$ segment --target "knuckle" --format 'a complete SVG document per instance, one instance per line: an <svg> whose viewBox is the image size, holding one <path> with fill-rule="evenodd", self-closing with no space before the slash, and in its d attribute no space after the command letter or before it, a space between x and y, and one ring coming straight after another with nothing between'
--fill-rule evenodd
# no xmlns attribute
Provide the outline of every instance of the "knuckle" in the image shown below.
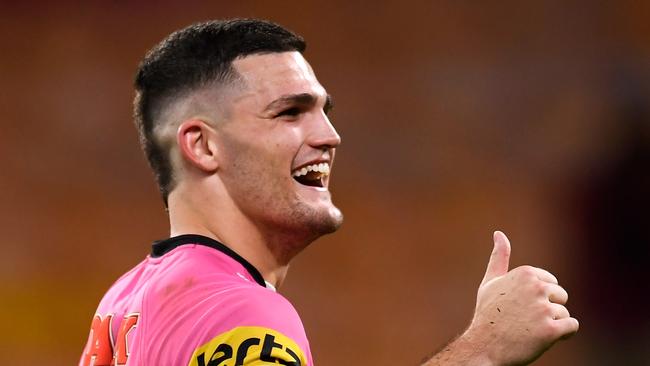
<svg viewBox="0 0 650 366"><path fill-rule="evenodd" d="M544 318L546 319L550 318L552 319L555 313L554 309L553 308L550 304L544 304L541 311Z"/></svg>
<svg viewBox="0 0 650 366"><path fill-rule="evenodd" d="M563 316L565 317L569 317L571 316L570 312L566 307L562 306L561 307L561 311Z"/></svg>
<svg viewBox="0 0 650 366"><path fill-rule="evenodd" d="M559 318L564 318L569 316L570 315L568 309L562 305L557 304L556 303L554 307L555 309L553 313L553 316Z"/></svg>
<svg viewBox="0 0 650 366"><path fill-rule="evenodd" d="M526 278L530 278L535 276L535 268L529 265L525 265L518 267L514 270L513 271L520 277Z"/></svg>
<svg viewBox="0 0 650 366"><path fill-rule="evenodd" d="M548 292L548 286L544 283L540 281L534 281L530 283L530 287L533 295L537 297L545 297L545 296Z"/></svg>
<svg viewBox="0 0 650 366"><path fill-rule="evenodd" d="M524 265L520 267L522 272L526 273L527 274L534 274L535 270L535 267L528 265Z"/></svg>
<svg viewBox="0 0 650 366"><path fill-rule="evenodd" d="M557 326L552 319L548 319L544 321L543 322L540 328L540 337L545 340L550 341L557 339L560 336L558 327Z"/></svg>

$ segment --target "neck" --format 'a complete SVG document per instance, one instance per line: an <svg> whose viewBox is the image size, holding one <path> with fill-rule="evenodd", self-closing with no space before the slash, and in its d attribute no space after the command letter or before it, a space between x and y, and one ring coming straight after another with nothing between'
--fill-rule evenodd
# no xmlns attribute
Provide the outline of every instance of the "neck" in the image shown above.
<svg viewBox="0 0 650 366"><path fill-rule="evenodd" d="M234 205L230 204L230 200L226 197L214 197L207 200L203 197L185 193L182 187L177 187L169 196L170 235L196 234L206 236L219 241L234 251L248 261L261 273L265 280L277 288L281 286L287 273L291 256L278 253L277 249L283 245L273 242L275 238L270 238L264 234L263 230L252 222ZM195 190L186 190L190 192Z"/></svg>

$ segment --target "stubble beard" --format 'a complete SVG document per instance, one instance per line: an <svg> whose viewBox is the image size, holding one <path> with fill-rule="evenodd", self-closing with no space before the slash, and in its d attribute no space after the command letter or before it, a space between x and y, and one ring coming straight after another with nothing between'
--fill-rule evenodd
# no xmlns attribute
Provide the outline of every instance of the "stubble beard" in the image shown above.
<svg viewBox="0 0 650 366"><path fill-rule="evenodd" d="M272 250L280 261L287 263L310 244L321 236L335 232L342 225L343 217L341 211L332 204L327 207L315 207L305 202L299 201L281 203L275 202L274 209L266 210L266 214L262 224L268 236L267 244Z"/></svg>
<svg viewBox="0 0 650 366"><path fill-rule="evenodd" d="M278 177L275 172L276 168L257 165L249 154L241 154L230 177L228 184L230 193L240 209L261 232L268 246L279 261L287 262L315 240L324 235L335 232L341 225L343 221L343 216L340 210L334 206L329 198L325 201L309 202L296 191L295 182L291 177ZM258 182L264 182L263 187Z"/></svg>
<svg viewBox="0 0 650 366"><path fill-rule="evenodd" d="M295 227L302 227L305 232L310 233L313 238L311 242L321 236L335 232L341 225L343 220L343 216L340 210L331 203L329 207L315 208L303 202L297 202L296 206L292 211L292 221Z"/></svg>
<svg viewBox="0 0 650 366"><path fill-rule="evenodd" d="M344 219L341 211L330 202L313 204L304 200L299 194L292 190L287 190L287 181L277 181L276 184L269 184L265 187L275 187L275 189L266 190L254 185L244 187L240 185L240 207L262 233L268 246L279 261L288 263L292 258L321 236L335 232L341 225ZM294 183L289 181L289 185Z"/></svg>

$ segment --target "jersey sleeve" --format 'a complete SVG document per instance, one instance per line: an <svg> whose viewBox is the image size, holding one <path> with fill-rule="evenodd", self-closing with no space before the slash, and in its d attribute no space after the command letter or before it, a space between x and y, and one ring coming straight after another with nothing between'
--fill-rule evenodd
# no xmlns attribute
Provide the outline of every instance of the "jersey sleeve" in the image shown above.
<svg viewBox="0 0 650 366"><path fill-rule="evenodd" d="M201 320L194 328L194 332L199 335L197 344L187 365L192 366L240 365L252 366L278 364L294 366L306 366L312 364L309 346L301 320L292 305L280 295L267 289L260 287L256 288L242 289L229 294L230 301L221 301L205 309Z"/></svg>

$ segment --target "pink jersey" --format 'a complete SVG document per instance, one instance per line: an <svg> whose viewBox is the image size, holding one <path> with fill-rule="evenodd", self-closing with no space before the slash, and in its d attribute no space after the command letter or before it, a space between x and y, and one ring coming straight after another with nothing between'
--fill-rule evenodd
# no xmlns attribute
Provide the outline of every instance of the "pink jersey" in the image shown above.
<svg viewBox="0 0 650 366"><path fill-rule="evenodd" d="M300 318L291 304L266 284L260 273L249 263L230 249L215 240L197 235L183 235L153 244L152 254L119 279L104 296L93 319L89 338L80 361L79 366L127 365L132 366L221 366L280 364L298 366L313 365L309 345Z"/></svg>

